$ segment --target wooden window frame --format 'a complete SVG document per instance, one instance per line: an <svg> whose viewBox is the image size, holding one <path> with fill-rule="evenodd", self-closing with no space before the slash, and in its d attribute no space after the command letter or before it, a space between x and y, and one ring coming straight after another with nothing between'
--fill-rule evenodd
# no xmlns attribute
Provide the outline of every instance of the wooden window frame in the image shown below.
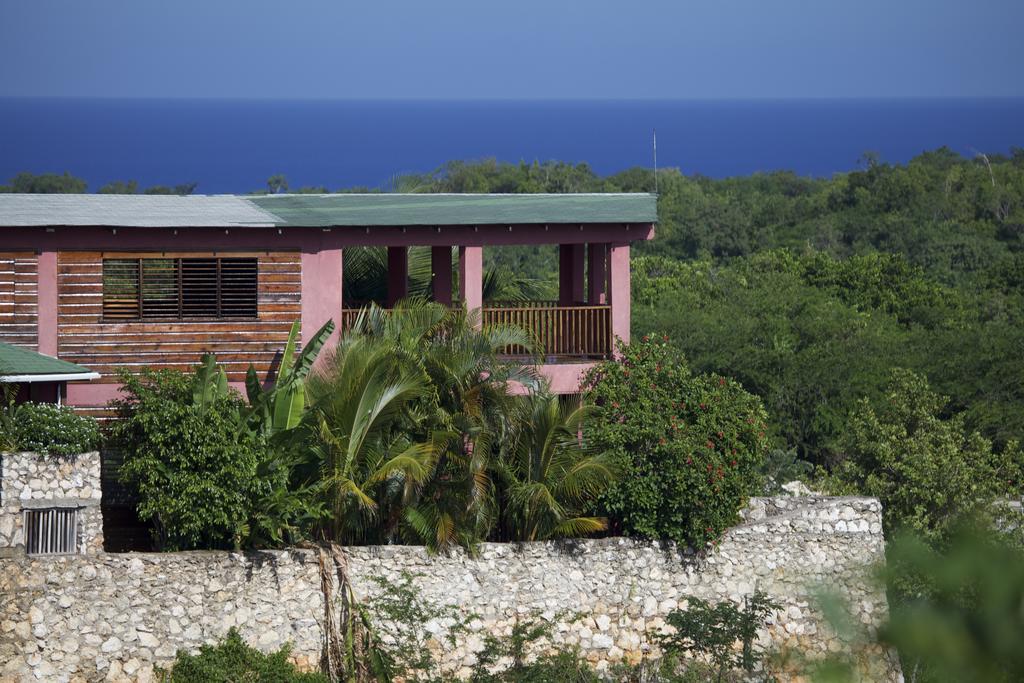
<svg viewBox="0 0 1024 683"><path fill-rule="evenodd" d="M226 253L222 252L206 253L187 252L111 253L106 252L101 255L101 322L110 324L123 323L216 322L246 321L250 322L259 320L260 254L250 253ZM215 278L217 315L184 315L185 303L183 290L182 261L189 259L216 261L216 273ZM147 260L170 260L175 262L177 315L144 315L143 289L144 277L143 262ZM223 306L222 293L224 283L222 277L222 263L223 259L252 259L255 289L252 315L220 315ZM105 273L107 260L136 261L137 277L136 283L137 313L134 317L109 317L106 312L107 295Z"/></svg>

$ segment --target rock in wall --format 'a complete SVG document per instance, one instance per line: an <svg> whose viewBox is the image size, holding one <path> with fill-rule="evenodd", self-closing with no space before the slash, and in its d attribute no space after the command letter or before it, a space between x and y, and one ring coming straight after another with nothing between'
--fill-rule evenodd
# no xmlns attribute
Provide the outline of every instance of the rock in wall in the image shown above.
<svg viewBox="0 0 1024 683"><path fill-rule="evenodd" d="M743 523L727 532L716 550L701 557L654 543L618 538L557 543L483 544L473 558L460 550L449 555L430 555L423 548L400 546L347 548L351 578L357 595L371 603L380 588L371 577L384 577L396 583L408 571L425 598L437 604L446 603L477 616L456 647L437 647L448 674L467 674L486 633L507 634L517 618L536 613L556 622L556 640L576 646L600 671L621 660L636 661L651 649L647 634L664 626L664 617L692 597L738 601L759 587L782 605L759 635L762 647L812 658L845 651L857 660L865 680L898 680L900 670L891 654L874 645L858 645L834 634L815 605L815 592L824 586L840 593L869 632L887 615L885 592L869 580L870 567L884 558L880 505L875 499L803 497L753 500ZM322 642L323 600L316 552L305 550L248 553L201 552L0 559L0 680L148 680L155 664L168 664L178 648L192 649L220 638L235 625L249 642L267 651L291 641L296 660L304 667L316 666ZM799 676L783 669L778 677L791 680Z"/></svg>

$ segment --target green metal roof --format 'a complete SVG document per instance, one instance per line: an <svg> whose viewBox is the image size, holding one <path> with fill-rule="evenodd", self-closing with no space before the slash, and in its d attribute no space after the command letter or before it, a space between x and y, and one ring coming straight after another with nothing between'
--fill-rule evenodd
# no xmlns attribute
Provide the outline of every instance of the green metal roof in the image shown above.
<svg viewBox="0 0 1024 683"><path fill-rule="evenodd" d="M271 195L250 197L251 202L282 220L279 225L299 227L410 225L415 226L454 225L615 223L653 223L657 221L656 196L652 194L596 193L592 194L342 194L320 195Z"/></svg>
<svg viewBox="0 0 1024 683"><path fill-rule="evenodd" d="M6 343L0 343L0 378L33 375L64 375L79 374L88 375L93 374L88 368Z"/></svg>

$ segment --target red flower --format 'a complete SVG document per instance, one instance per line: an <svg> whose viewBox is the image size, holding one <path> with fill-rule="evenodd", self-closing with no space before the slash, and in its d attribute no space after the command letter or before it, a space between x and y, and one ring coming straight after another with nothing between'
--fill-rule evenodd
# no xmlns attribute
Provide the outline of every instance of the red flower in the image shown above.
<svg viewBox="0 0 1024 683"><path fill-rule="evenodd" d="M719 384L720 386L724 386L726 382L727 381L723 378L719 378Z"/></svg>
<svg viewBox="0 0 1024 683"><path fill-rule="evenodd" d="M724 437L724 433L722 431L718 431L717 434L719 438L723 438Z"/></svg>
<svg viewBox="0 0 1024 683"><path fill-rule="evenodd" d="M645 335L643 338L644 343L649 341L649 336Z"/></svg>
<svg viewBox="0 0 1024 683"><path fill-rule="evenodd" d="M714 448L714 443L710 440L709 439L706 443L707 448L712 449Z"/></svg>
<svg viewBox="0 0 1024 683"><path fill-rule="evenodd" d="M686 462L688 463L686 464L692 464L692 457L688 457Z"/></svg>
<svg viewBox="0 0 1024 683"><path fill-rule="evenodd" d="M734 458L730 463L732 467L736 467L737 466L737 462Z"/></svg>

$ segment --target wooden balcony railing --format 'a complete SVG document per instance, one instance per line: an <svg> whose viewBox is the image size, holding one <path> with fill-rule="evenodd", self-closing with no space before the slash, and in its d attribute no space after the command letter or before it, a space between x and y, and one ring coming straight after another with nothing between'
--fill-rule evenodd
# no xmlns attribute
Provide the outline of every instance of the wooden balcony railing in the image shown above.
<svg viewBox="0 0 1024 683"><path fill-rule="evenodd" d="M536 348L540 355L547 357L607 358L612 351L611 307L607 305L591 306L559 306L546 304L538 305L497 306L489 304L482 307L482 321L485 326L501 324L514 325L526 330L535 340ZM509 348L504 351L510 355L524 355L526 350L519 348Z"/></svg>
<svg viewBox="0 0 1024 683"><path fill-rule="evenodd" d="M611 323L611 307L607 305L558 306L555 302L488 302L481 310L482 325L512 325L520 327L534 338L536 352L544 358L576 358L601 359L609 357L613 350ZM340 329L345 330L351 329L360 309L342 309ZM504 353L511 356L527 356L527 350L516 345L505 348Z"/></svg>

